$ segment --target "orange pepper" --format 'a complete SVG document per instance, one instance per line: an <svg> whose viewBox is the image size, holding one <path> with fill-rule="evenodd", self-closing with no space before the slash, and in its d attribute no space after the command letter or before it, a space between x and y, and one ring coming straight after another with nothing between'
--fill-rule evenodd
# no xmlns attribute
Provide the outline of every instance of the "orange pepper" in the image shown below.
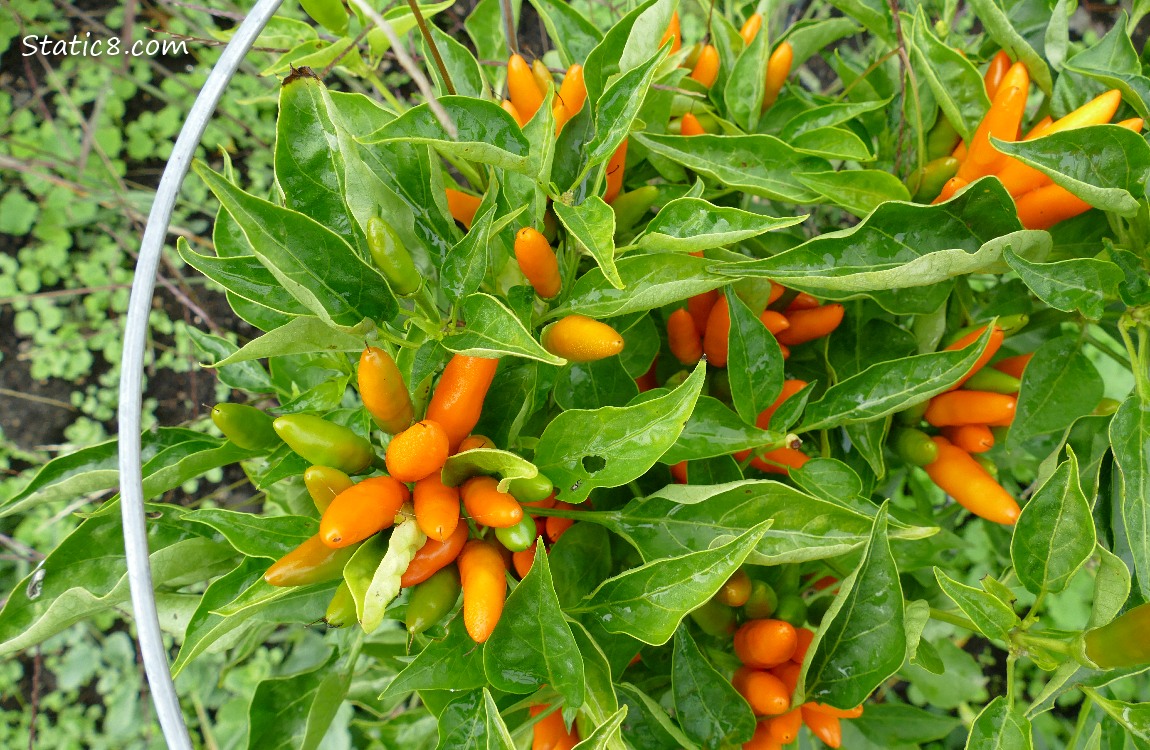
<svg viewBox="0 0 1150 750"><path fill-rule="evenodd" d="M703 348L709 364L719 367L725 367L728 360L728 351L730 324L729 308L726 296L721 296L709 314L703 342Z"/></svg>
<svg viewBox="0 0 1150 750"><path fill-rule="evenodd" d="M612 203L622 189L626 160L628 140L625 138L609 160L605 171L606 191L603 198L605 202Z"/></svg>
<svg viewBox="0 0 1150 750"><path fill-rule="evenodd" d="M660 48L671 40L671 46L669 54L674 54L680 50L681 44L680 18L676 9L672 14L670 21L666 30L660 41Z"/></svg>
<svg viewBox="0 0 1150 750"><path fill-rule="evenodd" d="M955 390L985 366L998 350L1003 342L1005 334L1002 328L995 326L985 349L970 370L948 390ZM985 331L986 326L981 326L962 337L945 348L949 351L960 350L970 345L979 339Z"/></svg>
<svg viewBox="0 0 1150 750"><path fill-rule="evenodd" d="M932 206L946 201L953 197L959 190L969 184L969 181L958 177L953 177L945 183L939 194L931 203Z"/></svg>
<svg viewBox="0 0 1150 750"><path fill-rule="evenodd" d="M777 334L776 339L781 343L787 346L793 346L805 343L826 336L835 330L842 321L845 310L843 305L835 303L821 306L813 309L797 310L787 316L791 326Z"/></svg>
<svg viewBox="0 0 1150 750"><path fill-rule="evenodd" d="M325 544L334 548L345 547L359 542L392 525L396 514L411 495L406 486L388 475L365 479L337 495L320 520L320 536Z"/></svg>
<svg viewBox="0 0 1150 750"><path fill-rule="evenodd" d="M417 552L401 577L400 583L401 587L413 586L423 582L458 558L467 540L469 530L466 524L457 524L454 530L442 541L429 538Z"/></svg>
<svg viewBox="0 0 1150 750"><path fill-rule="evenodd" d="M557 257L545 237L533 227L528 226L520 229L515 236L514 253L519 266L524 275L540 297L546 299L557 296L561 290L561 279Z"/></svg>
<svg viewBox="0 0 1150 750"><path fill-rule="evenodd" d="M956 176L970 182L978 178L999 171L1006 157L994 147L989 140L991 136L1004 141L1013 141L1017 140L1027 100L1029 85L1029 76L1023 63L1015 63L1008 71L993 99L991 107L977 129L969 145L966 157L962 162Z"/></svg>
<svg viewBox="0 0 1150 750"><path fill-rule="evenodd" d="M416 482L413 493L414 510L418 525L425 535L430 539L438 541L445 541L456 531L460 517L460 497L458 488L443 485L439 472L435 472Z"/></svg>
<svg viewBox="0 0 1150 750"><path fill-rule="evenodd" d="M986 425L956 425L942 428L942 434L956 446L972 454L983 453L991 449L995 442L994 435Z"/></svg>
<svg viewBox="0 0 1150 750"><path fill-rule="evenodd" d="M793 48L789 41L784 41L777 46L768 59L762 107L764 111L775 103L790 72L793 64L794 53Z"/></svg>
<svg viewBox="0 0 1150 750"><path fill-rule="evenodd" d="M1012 63L1008 54L1001 49L991 60L984 76L984 83L987 94L989 98L993 99L999 88L1001 83Z"/></svg>
<svg viewBox="0 0 1150 750"><path fill-rule="evenodd" d="M1017 401L1014 395L977 391L957 390L944 393L932 398L924 416L927 422L936 427L941 427L973 424L990 425L1013 417Z"/></svg>
<svg viewBox="0 0 1150 750"><path fill-rule="evenodd" d="M1005 358L990 365L995 369L999 371L1021 380L1025 369L1027 365L1033 356L1033 352Z"/></svg>
<svg viewBox="0 0 1150 750"><path fill-rule="evenodd" d="M784 381L780 394L776 400L768 407L761 412L756 419L756 426L764 430L769 428L769 424L773 415L784 402L807 386L808 382L798 379L789 379Z"/></svg>
<svg viewBox="0 0 1150 750"><path fill-rule="evenodd" d="M751 15L745 22L741 28L739 33L745 45L749 46L753 41L761 29L763 18L761 14L756 12Z"/></svg>
<svg viewBox="0 0 1150 750"><path fill-rule="evenodd" d="M449 211L452 217L466 228L470 228L481 202L480 198L452 188L445 189Z"/></svg>
<svg viewBox="0 0 1150 750"><path fill-rule="evenodd" d="M403 482L415 482L436 473L441 469L449 454L449 446L447 433L440 424L432 420L425 420L415 424L393 438L386 449L385 462L389 472L393 478Z"/></svg>
<svg viewBox="0 0 1150 750"><path fill-rule="evenodd" d="M477 524L497 528L508 528L519 523L523 516L523 508L511 494L497 490L498 481L492 477L478 476L467 480L462 486L461 495L468 514Z"/></svg>
<svg viewBox="0 0 1150 750"><path fill-rule="evenodd" d="M719 54L713 45L708 44L704 46L697 62L689 77L708 89L714 84L718 76L720 65Z"/></svg>
<svg viewBox="0 0 1150 750"><path fill-rule="evenodd" d="M1006 525L1013 525L1020 514L1020 509L1015 499L1001 487L981 465L967 453L939 435L932 439L939 447L939 454L936 461L923 467L933 482L972 513L990 521Z"/></svg>
<svg viewBox="0 0 1150 750"><path fill-rule="evenodd" d="M520 55L514 54L509 59L507 67L507 83L509 98L515 108L523 117L527 121L533 118L544 100L544 93L540 90L532 69Z"/></svg>
<svg viewBox="0 0 1150 750"><path fill-rule="evenodd" d="M496 372L498 359L473 357L456 353L449 362L442 373L427 409L427 419L437 422L447 434L451 452L455 451L460 443L474 428L480 418L483 402Z"/></svg>
<svg viewBox="0 0 1150 750"><path fill-rule="evenodd" d="M706 131L696 117L689 112L683 115L681 119L680 131L681 135L687 136L700 135L706 134Z"/></svg>
<svg viewBox="0 0 1150 750"><path fill-rule="evenodd" d="M800 710L803 721L815 736L831 748L840 748L842 744L842 732L839 718L810 709L804 705Z"/></svg>
<svg viewBox="0 0 1150 750"><path fill-rule="evenodd" d="M668 344L673 355L684 365L694 365L703 356L703 345L699 335L696 330L694 320L686 309L680 308L671 313L667 321Z"/></svg>
<svg viewBox="0 0 1150 750"><path fill-rule="evenodd" d="M490 636L500 619L505 601L507 585L503 556L492 542L473 540L466 544L459 555L458 562L463 593L464 624L469 636L477 643L484 643Z"/></svg>

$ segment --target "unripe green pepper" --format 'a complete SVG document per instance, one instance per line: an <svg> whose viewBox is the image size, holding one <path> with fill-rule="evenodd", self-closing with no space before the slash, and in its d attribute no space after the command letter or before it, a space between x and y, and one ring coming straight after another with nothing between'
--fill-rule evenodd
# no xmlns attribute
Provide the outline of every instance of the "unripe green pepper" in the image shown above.
<svg viewBox="0 0 1150 750"><path fill-rule="evenodd" d="M970 454L975 460L993 478L997 480L999 472L998 469L997 464L984 454ZM999 436L996 436L996 441Z"/></svg>
<svg viewBox="0 0 1150 750"><path fill-rule="evenodd" d="M772 617L778 605L778 596L770 585L763 581L756 580L752 582L751 595L743 606L745 616L749 619L768 619Z"/></svg>
<svg viewBox="0 0 1150 750"><path fill-rule="evenodd" d="M354 598L345 579L336 590L327 608L323 621L331 628L341 628L357 621Z"/></svg>
<svg viewBox="0 0 1150 750"><path fill-rule="evenodd" d="M443 619L455 605L461 590L461 585L458 569L454 563L438 571L425 581L414 588L407 605L405 623L409 633L414 635L423 632Z"/></svg>
<svg viewBox="0 0 1150 750"><path fill-rule="evenodd" d="M929 133L926 140L926 156L928 160L932 160L949 155L953 152L960 139L960 135L944 114L940 113L934 126Z"/></svg>
<svg viewBox="0 0 1150 750"><path fill-rule="evenodd" d="M834 600L833 596L820 596L809 603L807 610L807 619L810 624L816 628L820 626L822 621Z"/></svg>
<svg viewBox="0 0 1150 750"><path fill-rule="evenodd" d="M300 0L300 4L307 15L328 30L339 36L346 35L348 28L348 14L341 0Z"/></svg>
<svg viewBox="0 0 1150 750"><path fill-rule="evenodd" d="M275 431L295 452L313 464L333 467L348 474L361 473L369 467L375 457L371 443L348 428L316 416L301 414L280 416L272 422Z"/></svg>
<svg viewBox="0 0 1150 750"><path fill-rule="evenodd" d="M804 599L797 593L783 595L779 600L777 607L773 615L774 619L782 620L796 627L802 626L806 621L808 608Z"/></svg>
<svg viewBox="0 0 1150 750"><path fill-rule="evenodd" d="M508 492L520 502L540 502L550 497L554 490L554 486L551 480L545 475L540 473L530 478L517 478L510 481L508 485Z"/></svg>
<svg viewBox="0 0 1150 750"><path fill-rule="evenodd" d="M926 433L914 428L903 428L896 431L893 437L892 446L896 454L906 463L918 466L925 466L935 462L938 457L938 445Z"/></svg>
<svg viewBox="0 0 1150 750"><path fill-rule="evenodd" d="M658 196L659 191L656 186L648 185L618 195L610 205L615 217L615 231L617 235L630 229L647 215Z"/></svg>
<svg viewBox="0 0 1150 750"><path fill-rule="evenodd" d="M774 585L775 592L781 596L792 593L797 591L801 583L801 570L799 565L795 564L790 564L779 567L778 576Z"/></svg>
<svg viewBox="0 0 1150 750"><path fill-rule="evenodd" d="M305 470L303 477L305 486L317 509L322 515L337 495L351 487L354 483L346 473L328 466L313 466Z"/></svg>
<svg viewBox="0 0 1150 750"><path fill-rule="evenodd" d="M422 283L422 277L415 266L410 254L393 228L381 218L373 216L367 222L367 240L369 250L375 263L383 273L393 291L400 296L408 296L418 291Z"/></svg>
<svg viewBox="0 0 1150 750"><path fill-rule="evenodd" d="M1022 383L1019 379L990 367L984 367L966 380L962 387L968 390L990 392L1002 394L1013 394L1019 392Z"/></svg>
<svg viewBox="0 0 1150 750"><path fill-rule="evenodd" d="M1103 669L1111 669L1137 666L1150 664L1150 604L1143 604L1128 611L1104 626L1087 631L1083 636L1085 655L1096 666Z"/></svg>
<svg viewBox="0 0 1150 750"><path fill-rule="evenodd" d="M733 633L736 628L736 619L734 609L715 600L711 600L691 612L690 616L703 632L712 636L722 637Z"/></svg>
<svg viewBox="0 0 1150 750"><path fill-rule="evenodd" d="M945 156L931 161L914 171L906 180L906 185L913 195L914 200L920 202L929 202L938 196L946 182L955 176L960 165L959 161L953 157Z"/></svg>
<svg viewBox="0 0 1150 750"><path fill-rule="evenodd" d="M911 406L897 414L896 419L899 424L913 427L919 425L922 421L926 412L929 407L929 398L917 404Z"/></svg>
<svg viewBox="0 0 1150 750"><path fill-rule="evenodd" d="M246 405L224 402L213 407L211 415L212 420L228 440L247 450L268 450L277 446L282 442L273 427L273 418L258 408Z"/></svg>
<svg viewBox="0 0 1150 750"><path fill-rule="evenodd" d="M496 529L496 536L503 546L514 553L526 550L536 541L537 531L535 522L530 515L524 515L516 525Z"/></svg>

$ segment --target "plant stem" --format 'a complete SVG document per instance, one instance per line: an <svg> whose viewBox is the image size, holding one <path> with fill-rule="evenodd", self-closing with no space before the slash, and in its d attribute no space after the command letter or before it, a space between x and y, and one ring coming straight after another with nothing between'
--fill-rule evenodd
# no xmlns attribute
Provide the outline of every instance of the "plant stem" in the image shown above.
<svg viewBox="0 0 1150 750"><path fill-rule="evenodd" d="M453 95L457 93L447 69L416 0L407 0L421 33L429 49L441 76L445 87L449 95Z"/></svg>

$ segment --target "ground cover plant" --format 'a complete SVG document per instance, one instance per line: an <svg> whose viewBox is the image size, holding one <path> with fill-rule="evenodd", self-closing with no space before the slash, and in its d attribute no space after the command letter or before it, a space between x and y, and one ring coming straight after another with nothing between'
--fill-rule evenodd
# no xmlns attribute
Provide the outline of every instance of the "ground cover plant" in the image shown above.
<svg viewBox="0 0 1150 750"><path fill-rule="evenodd" d="M209 155L193 171L219 202L210 251L177 240L179 258L225 289L234 313L263 334L240 345L205 332L195 337L231 397L212 409L213 433L163 426L145 435L145 491L156 498L207 472L238 463L263 498L259 508L149 505L156 596L176 637L172 672L187 678L208 655L243 665L262 643L284 644L284 665L252 691L243 746L699 748L850 747L1140 747L1150 741L1145 630L1150 622L1150 356L1146 181L1150 150L1141 132L1150 92L1124 13L1091 46L1071 37L1067 2L894 7L865 1L799 8L652 1L611 12L540 0L527 6L548 33L547 49L517 51L516 7L483 0L467 18L468 46L433 26L442 5L386 13L419 49L413 89L367 94L328 87L325 68L368 79L389 43L361 3L306 3L322 29L281 18L264 35L291 49L265 72L281 74L272 187L254 184L225 157ZM0 644L14 652L127 600L116 500L95 511L11 593L0 613ZM114 442L51 461L2 510L17 513L113 485ZM185 707L204 737L214 717Z"/></svg>

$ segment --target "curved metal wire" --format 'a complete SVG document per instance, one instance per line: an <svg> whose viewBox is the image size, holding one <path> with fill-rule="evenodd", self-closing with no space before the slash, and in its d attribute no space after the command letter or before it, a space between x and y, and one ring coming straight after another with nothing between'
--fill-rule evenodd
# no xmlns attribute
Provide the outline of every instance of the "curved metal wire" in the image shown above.
<svg viewBox="0 0 1150 750"><path fill-rule="evenodd" d="M168 748L193 749L176 694L158 620L149 557L142 482L141 447L141 388L147 328L158 267L177 195L198 144L220 98L238 66L283 0L259 0L236 32L212 70L191 109L164 170L144 232L131 291L121 363L121 379L119 391L119 462L122 518L129 581L138 639L152 698Z"/></svg>

